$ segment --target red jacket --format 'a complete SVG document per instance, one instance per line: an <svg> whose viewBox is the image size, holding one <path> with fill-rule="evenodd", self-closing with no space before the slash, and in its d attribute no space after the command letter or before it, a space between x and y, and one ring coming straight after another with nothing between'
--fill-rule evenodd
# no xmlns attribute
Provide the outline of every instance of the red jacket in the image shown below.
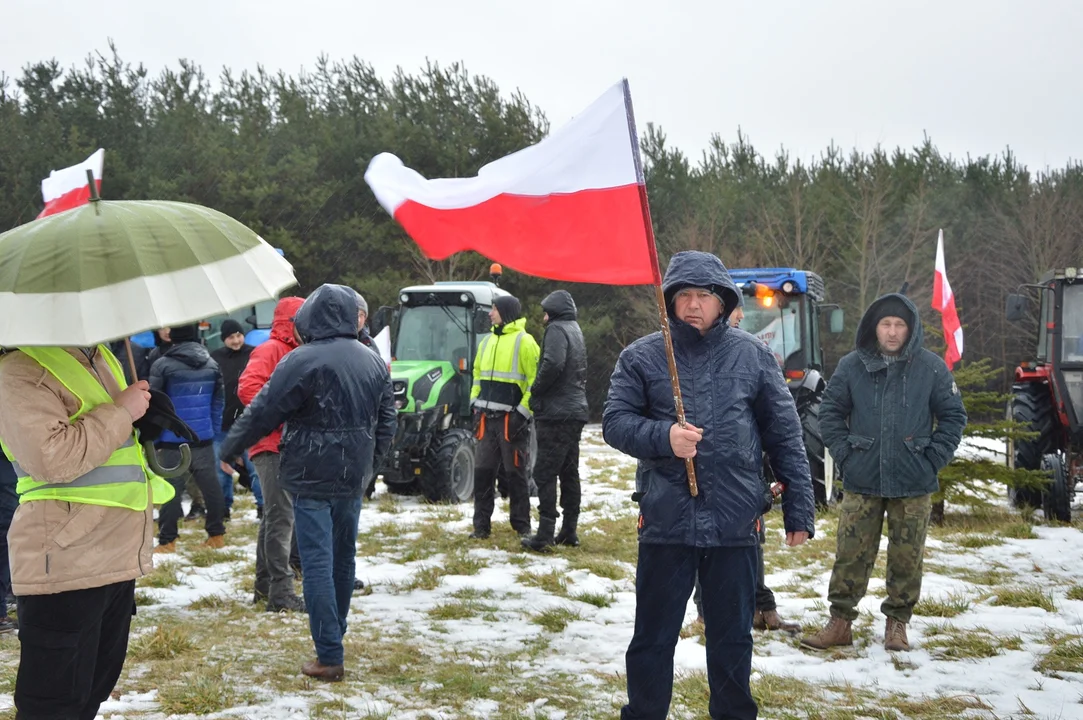
<svg viewBox="0 0 1083 720"><path fill-rule="evenodd" d="M294 316L304 302L304 298L294 297L286 297L278 301L274 312L270 336L268 340L254 349L247 365L239 379L237 394L240 401L245 405L249 405L266 383L282 358L298 346L294 336ZM262 452L271 452L278 453L281 436L281 426L252 446L249 451L250 457Z"/></svg>

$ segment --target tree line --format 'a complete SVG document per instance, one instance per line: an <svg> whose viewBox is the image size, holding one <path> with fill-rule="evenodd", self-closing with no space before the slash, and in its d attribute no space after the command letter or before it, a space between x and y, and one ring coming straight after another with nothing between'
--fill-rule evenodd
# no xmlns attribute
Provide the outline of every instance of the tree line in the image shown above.
<svg viewBox="0 0 1083 720"><path fill-rule="evenodd" d="M401 286L442 279L487 279L489 262L470 252L439 262L428 261L377 203L362 178L369 160L380 151L393 152L426 177L470 176L484 164L540 140L550 129L546 115L523 94L502 92L490 79L468 73L463 66L430 64L412 74L401 70L384 79L365 61L318 58L312 70L297 74L223 71L213 80L196 64L185 60L156 74L123 60L113 44L78 67L64 68L51 59L28 63L17 78L0 76L0 231L30 221L41 209L40 182L50 170L79 162L100 146L107 151L102 195L107 199L166 199L201 203L236 217L284 252L296 268L302 294L325 282L341 282L362 290L372 308L393 303ZM928 328L940 326L930 306L937 230L945 230L948 271L966 333L965 361L988 360L993 368L1007 368L1032 355L1037 324L1009 325L1003 314L1005 294L1050 268L1083 262L1083 170L1077 162L1040 172L1029 171L1006 149L1000 157L956 158L940 154L930 138L917 147L862 153L829 146L816 159L800 160L783 151L765 155L740 130L732 142L716 134L698 160L670 145L662 128L647 124L640 139L661 262L682 248L715 251L730 267L789 266L816 271L826 282L828 299L845 308L847 329L840 337L824 333L828 372L850 347L861 311L877 296L907 284ZM588 388L593 413L600 415L612 365L624 345L658 325L652 292L648 287L565 286L576 298L591 360ZM540 300L560 284L507 271L501 285L521 298L533 334L542 335ZM1010 383L1010 370L993 383Z"/></svg>

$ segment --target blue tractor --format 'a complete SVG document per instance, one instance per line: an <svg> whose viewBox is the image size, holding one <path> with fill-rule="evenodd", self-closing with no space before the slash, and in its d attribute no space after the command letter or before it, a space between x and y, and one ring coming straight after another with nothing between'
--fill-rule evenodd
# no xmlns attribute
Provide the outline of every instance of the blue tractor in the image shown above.
<svg viewBox="0 0 1083 720"><path fill-rule="evenodd" d="M814 272L785 268L730 269L730 275L744 296L743 317L739 327L764 341L773 352L782 369L788 386L795 400L802 424L804 442L812 472L816 502L822 507L838 498L833 462L823 443L819 423L819 412L826 381L820 328L825 316L831 333L842 333L844 324L843 311L837 304L825 303L825 286L822 278Z"/></svg>

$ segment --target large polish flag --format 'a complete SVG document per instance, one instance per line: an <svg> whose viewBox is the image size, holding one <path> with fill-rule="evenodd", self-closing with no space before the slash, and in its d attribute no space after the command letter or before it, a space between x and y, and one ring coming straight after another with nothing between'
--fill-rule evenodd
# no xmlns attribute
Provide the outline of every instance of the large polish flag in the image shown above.
<svg viewBox="0 0 1083 720"><path fill-rule="evenodd" d="M428 258L440 260L460 251L472 250L523 273L563 281L611 284L660 284L653 233L649 231L649 216L627 81L615 84L579 115L540 142L483 166L474 178L426 179L389 152L374 156L364 176L380 204L402 225Z"/></svg>
<svg viewBox="0 0 1083 720"><path fill-rule="evenodd" d="M945 361L950 370L961 359L964 347L963 331L956 308L954 296L946 274L946 268L944 250L944 236L941 228L939 232L935 263L932 307L941 313L944 338L946 343Z"/></svg>
<svg viewBox="0 0 1083 720"><path fill-rule="evenodd" d="M42 193L45 206L37 218L55 214L89 203L91 196L87 174L87 169L92 171L97 192L100 196L104 157L104 149L99 149L80 164L58 170L53 170L48 177L42 180Z"/></svg>

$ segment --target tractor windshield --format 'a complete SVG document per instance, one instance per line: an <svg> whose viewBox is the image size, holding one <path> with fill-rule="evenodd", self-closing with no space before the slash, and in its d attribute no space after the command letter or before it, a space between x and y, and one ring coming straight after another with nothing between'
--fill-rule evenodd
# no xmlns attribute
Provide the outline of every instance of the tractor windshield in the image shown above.
<svg viewBox="0 0 1083 720"><path fill-rule="evenodd" d="M468 317L466 308L459 306L416 306L401 308L394 356L396 360L430 360L456 363L464 357L469 362L471 350L468 346Z"/></svg>
<svg viewBox="0 0 1083 720"><path fill-rule="evenodd" d="M1083 284L1065 284L1063 288L1063 312L1062 316L1063 340L1062 356L1065 363L1083 363Z"/></svg>
<svg viewBox="0 0 1083 720"><path fill-rule="evenodd" d="M803 300L801 296L793 297L777 293L767 297L745 297L744 317L740 324L741 328L763 340L770 348L781 366L785 366L786 361L802 350L802 332L801 311Z"/></svg>

